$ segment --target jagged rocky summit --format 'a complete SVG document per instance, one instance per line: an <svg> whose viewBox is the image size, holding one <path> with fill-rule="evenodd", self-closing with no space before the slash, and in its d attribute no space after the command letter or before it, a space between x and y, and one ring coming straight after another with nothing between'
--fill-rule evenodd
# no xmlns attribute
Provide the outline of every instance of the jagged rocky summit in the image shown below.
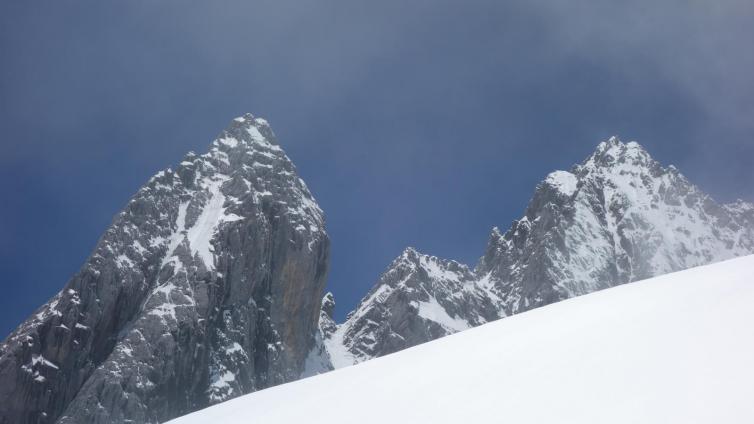
<svg viewBox="0 0 754 424"><path fill-rule="evenodd" d="M473 271L461 264L420 253L410 248L393 262L344 323L337 325L326 319L320 321L322 341L334 367L341 367L391 353L496 319L561 300L618 285L696 266L754 253L754 204L740 201L730 204L719 204L691 183L673 166L663 167L635 142L624 143L614 137L602 143L585 161L568 171L556 171L547 176L537 187L524 215L504 233L493 228L485 253Z"/></svg>
<svg viewBox="0 0 754 424"><path fill-rule="evenodd" d="M754 205L742 201L720 205L688 181L676 168L660 166L637 142L621 143L616 137L600 144L593 154L569 171L554 171L538 185L523 217L504 233L493 228L486 250L475 268L408 249L397 257L343 324L332 318L336 300L330 292L322 298L329 260L329 245L323 214L264 120L245 114L219 135L205 155L188 154L176 168L160 172L138 191L102 237L90 258L59 294L40 308L0 345L0 424L35 423L157 423L259 389L378 357L533 308L616 285L754 252Z"/></svg>
<svg viewBox="0 0 754 424"><path fill-rule="evenodd" d="M0 424L51 423L157 423L245 393L296 379L304 372L307 356L319 338L317 325L328 266L329 244L322 212L265 121L248 114L235 119L202 156L190 152L176 168L157 173L128 203L99 241L92 255L67 285L0 344Z"/></svg>

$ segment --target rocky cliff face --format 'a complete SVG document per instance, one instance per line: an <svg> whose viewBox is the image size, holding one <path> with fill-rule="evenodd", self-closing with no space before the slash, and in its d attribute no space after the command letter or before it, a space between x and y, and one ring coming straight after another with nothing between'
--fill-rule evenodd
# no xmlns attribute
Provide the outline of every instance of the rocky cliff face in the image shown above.
<svg viewBox="0 0 754 424"><path fill-rule="evenodd" d="M102 237L90 258L59 294L40 308L0 345L0 423L156 423L238 395L295 379L304 371L306 358L318 336L317 325L328 264L329 246L322 213L265 121L248 115L238 118L214 141L208 154L188 154L177 168L160 172L138 191Z"/></svg>
<svg viewBox="0 0 754 424"><path fill-rule="evenodd" d="M503 234L495 228L491 233L486 251L473 271L460 264L423 255L409 249L391 265L345 322L323 336L334 366L344 366L393 352L489 321L564 299L625 283L747 254L754 253L754 205L741 201L722 206L693 185L674 167L662 167L636 142L622 143L615 137L600 144L592 155L569 171L555 171L538 185L524 215Z"/></svg>

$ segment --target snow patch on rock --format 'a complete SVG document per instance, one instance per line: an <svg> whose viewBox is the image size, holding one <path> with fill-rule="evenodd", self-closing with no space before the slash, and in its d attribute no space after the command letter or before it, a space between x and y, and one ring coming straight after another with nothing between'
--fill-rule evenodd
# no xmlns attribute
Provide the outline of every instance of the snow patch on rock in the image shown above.
<svg viewBox="0 0 754 424"><path fill-rule="evenodd" d="M564 195L567 196L571 196L577 190L578 180L574 174L566 171L555 171L546 176L545 183L554 188Z"/></svg>

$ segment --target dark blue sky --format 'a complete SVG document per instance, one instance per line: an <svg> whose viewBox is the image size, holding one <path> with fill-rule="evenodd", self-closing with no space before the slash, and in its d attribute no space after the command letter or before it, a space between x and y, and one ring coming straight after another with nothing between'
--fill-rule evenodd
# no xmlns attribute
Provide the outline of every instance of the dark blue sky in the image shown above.
<svg viewBox="0 0 754 424"><path fill-rule="evenodd" d="M84 261L115 214L152 174L176 163L188 150L203 151L232 118L248 111L267 118L325 212L332 241L332 268L329 287L335 294L340 318L350 310L394 257L410 244L425 252L473 264L482 253L492 225L504 228L522 213L537 182L553 169L566 169L589 154L600 140L614 134L641 142L659 161L676 164L689 178L720 200L754 199L754 54L754 5L749 1L645 1L633 2L583 1L285 1L256 2L142 1L5 1L0 4L0 219L0 336L6 334L64 285Z"/></svg>

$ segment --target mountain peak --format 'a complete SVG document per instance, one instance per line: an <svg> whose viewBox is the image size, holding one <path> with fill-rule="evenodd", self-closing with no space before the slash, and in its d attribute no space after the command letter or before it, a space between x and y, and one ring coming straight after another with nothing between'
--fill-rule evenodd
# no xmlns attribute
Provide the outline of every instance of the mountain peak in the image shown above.
<svg viewBox="0 0 754 424"><path fill-rule="evenodd" d="M635 141L624 143L616 136L612 136L607 140L600 143L592 154L583 162L573 168L571 172L579 176L598 169L608 169L623 166L636 167L655 168L659 165L651 156L642 145Z"/></svg>
<svg viewBox="0 0 754 424"><path fill-rule="evenodd" d="M251 147L266 149L281 153L282 151L269 124L265 119L253 116L250 112L238 117L234 118L226 129L222 131L213 143L213 148L219 148L225 151L231 150L241 147L247 150Z"/></svg>
<svg viewBox="0 0 754 424"><path fill-rule="evenodd" d="M609 155L615 158L626 155L634 155L638 153L646 153L646 151L637 141L630 141L625 143L617 136L611 136L608 140L601 142L596 149L595 154L600 156Z"/></svg>
<svg viewBox="0 0 754 424"><path fill-rule="evenodd" d="M233 119L230 125L232 127L236 126L247 127L251 126L258 127L269 127L267 120L261 117L256 117L250 113L246 113L241 116L237 117Z"/></svg>
<svg viewBox="0 0 754 424"><path fill-rule="evenodd" d="M416 270L421 269L430 274L442 274L447 271L455 273L465 274L470 272L467 266L456 261L448 259L439 258L439 257L423 253L414 248L409 246L402 253L393 263L391 270L402 265L408 265L411 270Z"/></svg>
<svg viewBox="0 0 754 424"><path fill-rule="evenodd" d="M95 250L65 287L0 344L0 381L9 383L0 394L0 423L160 422L238 395L298 378L308 362L308 352L316 346L320 301L327 276L329 245L322 212L264 120L247 114L232 121L203 154L188 153L176 168L160 171L138 190L97 243Z"/></svg>
<svg viewBox="0 0 754 424"><path fill-rule="evenodd" d="M606 142L607 144L618 145L622 144L622 141L621 141L619 136L617 135L612 135L614 136L609 137L607 141Z"/></svg>
<svg viewBox="0 0 754 424"><path fill-rule="evenodd" d="M401 255L401 257L415 257L421 255L422 255L417 249L411 246L407 246L403 251Z"/></svg>

